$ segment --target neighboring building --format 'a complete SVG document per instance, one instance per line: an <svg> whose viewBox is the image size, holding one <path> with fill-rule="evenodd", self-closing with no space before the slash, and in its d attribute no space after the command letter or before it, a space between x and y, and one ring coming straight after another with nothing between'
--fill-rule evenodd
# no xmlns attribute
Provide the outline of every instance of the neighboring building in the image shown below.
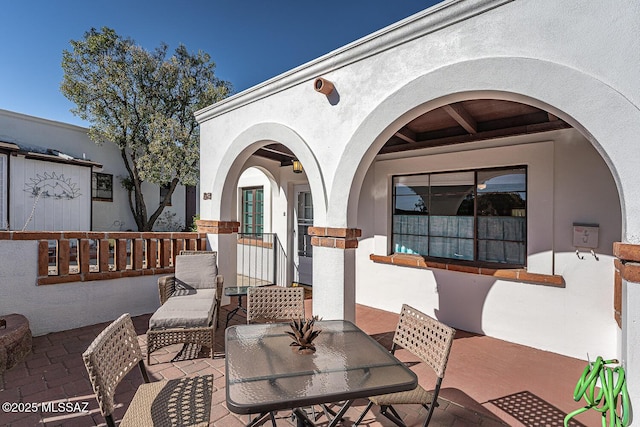
<svg viewBox="0 0 640 427"><path fill-rule="evenodd" d="M639 2L624 0L615 4L574 0L449 0L196 113L201 129L201 230L209 232L210 245L219 253L226 286L234 286L237 245L234 226L249 226L238 183L244 171L256 166L270 184L262 193L265 210L263 229L277 233L293 263L310 260L315 314L325 318L354 318L356 302L396 312L407 302L455 327L583 359L599 355L624 361L633 403L640 407L640 279L636 269L640 258L640 148L640 78ZM293 160L301 161L304 173L293 173ZM240 187L250 190L256 183L244 181Z"/></svg>
<svg viewBox="0 0 640 427"><path fill-rule="evenodd" d="M86 128L39 118L0 109L0 229L21 230L76 230L115 231L138 230L129 207L127 191L120 185L120 179L126 175L126 170L116 145L107 143L98 145L89 139ZM176 231L190 226L197 211L196 189L178 186L172 196L172 205L166 207L155 227L162 231ZM143 188L148 209L153 211L164 195L163 189L154 184L144 183Z"/></svg>

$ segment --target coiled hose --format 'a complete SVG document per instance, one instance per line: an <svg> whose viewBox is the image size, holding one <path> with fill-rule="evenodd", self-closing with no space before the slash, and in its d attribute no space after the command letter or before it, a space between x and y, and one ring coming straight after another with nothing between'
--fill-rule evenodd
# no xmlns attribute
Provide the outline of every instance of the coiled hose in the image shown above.
<svg viewBox="0 0 640 427"><path fill-rule="evenodd" d="M574 398L576 402L583 398L588 404L584 407L573 411L564 418L564 426L567 427L570 420L577 415L592 408L602 414L602 426L607 427L607 416L609 420L608 427L625 427L629 425L629 409L630 403L627 388L624 368L620 366L611 367L606 365L618 364L618 360L604 360L599 355L594 362L589 362L578 381L574 391ZM600 380L600 388L597 394L595 390L598 379ZM620 406L618 403L621 397Z"/></svg>

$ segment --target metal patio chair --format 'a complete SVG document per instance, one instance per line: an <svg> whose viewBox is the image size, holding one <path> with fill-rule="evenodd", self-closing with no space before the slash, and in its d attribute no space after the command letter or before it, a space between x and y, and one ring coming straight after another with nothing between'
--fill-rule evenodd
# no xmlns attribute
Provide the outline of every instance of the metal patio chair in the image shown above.
<svg viewBox="0 0 640 427"><path fill-rule="evenodd" d="M369 403L354 425L359 425L366 414L374 404L381 406L380 413L399 426L406 426L392 405L401 404L420 404L429 412L422 426L429 425L434 409L438 405L437 400L443 379L453 340L456 330L405 304L402 308L393 340L391 351L393 354L398 346L402 347L421 359L434 371L437 376L434 392L427 391L419 385L414 389L409 391L369 397Z"/></svg>
<svg viewBox="0 0 640 427"><path fill-rule="evenodd" d="M210 416L213 385L213 376L209 375L171 380L166 380L150 383L143 360L143 356L131 318L128 313L122 315L108 326L99 334L82 355L101 412L109 427L116 427L113 415L116 404L114 397L116 388L121 381L137 364L141 371L145 383L139 386L121 422L120 427L133 426L137 427L161 425L166 426L179 426L192 425L207 426Z"/></svg>

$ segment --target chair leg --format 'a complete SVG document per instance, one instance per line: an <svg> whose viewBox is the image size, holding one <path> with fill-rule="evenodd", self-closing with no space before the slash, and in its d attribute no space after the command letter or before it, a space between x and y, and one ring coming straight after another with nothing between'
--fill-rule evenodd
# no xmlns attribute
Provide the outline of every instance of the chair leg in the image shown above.
<svg viewBox="0 0 640 427"><path fill-rule="evenodd" d="M108 427L116 427L116 425L112 415L111 414L105 416L105 420Z"/></svg>
<svg viewBox="0 0 640 427"><path fill-rule="evenodd" d="M354 424L356 426L358 426L372 406L373 406L373 402L369 401L365 409L361 414Z"/></svg>
<svg viewBox="0 0 640 427"><path fill-rule="evenodd" d="M392 406L381 406L381 408L380 413L395 424L399 426L400 427L406 427L406 425L402 420L398 413L396 411Z"/></svg>
<svg viewBox="0 0 640 427"><path fill-rule="evenodd" d="M441 386L442 382L442 378L438 378L435 389L434 390L433 397L430 405L429 406L429 411L426 419L424 423L423 422L423 427L429 426L428 425L435 409L435 407L439 406L437 400Z"/></svg>

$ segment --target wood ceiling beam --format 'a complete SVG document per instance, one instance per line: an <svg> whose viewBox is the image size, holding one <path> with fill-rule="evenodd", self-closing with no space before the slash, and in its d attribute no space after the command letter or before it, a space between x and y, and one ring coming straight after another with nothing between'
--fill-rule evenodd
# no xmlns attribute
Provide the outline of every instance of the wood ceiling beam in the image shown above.
<svg viewBox="0 0 640 427"><path fill-rule="evenodd" d="M395 136L409 143L415 143L417 142L417 138L416 133L405 127L404 127L399 130L399 131L395 133Z"/></svg>
<svg viewBox="0 0 640 427"><path fill-rule="evenodd" d="M461 143L473 142L497 138L545 132L562 129L571 128L570 125L561 120L556 121L533 124L493 130L472 134L417 141L413 144L402 144L390 146L385 146L380 150L378 154L386 154L425 148L429 148L456 144Z"/></svg>
<svg viewBox="0 0 640 427"><path fill-rule="evenodd" d="M474 134L478 133L477 126L477 122L465 108L459 102L458 103L446 105L442 107L448 114L470 134Z"/></svg>
<svg viewBox="0 0 640 427"><path fill-rule="evenodd" d="M261 147L261 150L277 154L278 155L294 159L297 157L291 153L283 151L282 151L264 146L265 147Z"/></svg>

